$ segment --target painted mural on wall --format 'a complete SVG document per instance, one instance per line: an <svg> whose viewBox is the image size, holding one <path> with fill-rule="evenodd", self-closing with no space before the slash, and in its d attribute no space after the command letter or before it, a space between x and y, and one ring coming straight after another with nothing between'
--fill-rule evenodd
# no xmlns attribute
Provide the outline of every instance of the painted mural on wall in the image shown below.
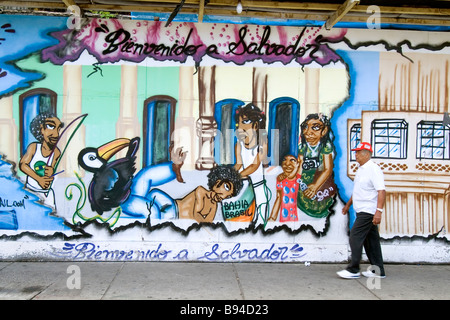
<svg viewBox="0 0 450 320"><path fill-rule="evenodd" d="M114 233L143 227L149 231L166 228L185 236L203 226L222 231L232 238L259 232L269 239L278 234L294 236L307 232L325 238L339 206L349 198L357 165L350 149L360 141L370 141L374 146L374 159L384 170L388 191L385 217L380 227L383 238L436 235L446 238L450 215L450 128L448 95L449 39L441 33L430 43L423 43L415 30L406 43L399 33L386 40L382 31L366 39L363 30L251 25L172 23L166 28L162 22L106 19L82 19L77 26L67 25L67 18L2 16L0 20L0 162L0 230L6 239L25 233L77 239L92 235L85 231L93 223ZM300 258L300 246L288 248Z"/></svg>

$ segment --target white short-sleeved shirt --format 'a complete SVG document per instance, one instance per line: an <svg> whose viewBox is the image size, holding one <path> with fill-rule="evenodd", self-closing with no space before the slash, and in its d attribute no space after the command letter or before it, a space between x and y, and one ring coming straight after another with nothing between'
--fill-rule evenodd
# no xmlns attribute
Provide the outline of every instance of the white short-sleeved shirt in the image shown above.
<svg viewBox="0 0 450 320"><path fill-rule="evenodd" d="M369 160L362 166L360 166L355 175L354 186L352 197L353 203L353 207L356 212L364 212L372 214L375 214L377 207L377 198L379 190L385 190L384 176L379 166L371 160Z"/></svg>

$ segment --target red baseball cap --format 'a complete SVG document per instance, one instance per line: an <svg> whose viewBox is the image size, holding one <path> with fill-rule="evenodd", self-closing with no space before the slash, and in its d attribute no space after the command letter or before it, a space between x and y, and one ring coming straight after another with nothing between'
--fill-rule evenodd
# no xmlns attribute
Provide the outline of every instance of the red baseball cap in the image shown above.
<svg viewBox="0 0 450 320"><path fill-rule="evenodd" d="M371 144L367 142L361 142L356 148L352 149L352 151L367 150L371 152L372 154L373 152L373 150Z"/></svg>

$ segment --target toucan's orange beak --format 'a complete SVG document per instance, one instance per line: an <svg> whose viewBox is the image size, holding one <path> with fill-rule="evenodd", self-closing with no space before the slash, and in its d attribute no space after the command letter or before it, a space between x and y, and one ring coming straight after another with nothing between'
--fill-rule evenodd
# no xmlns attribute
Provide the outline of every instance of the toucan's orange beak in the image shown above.
<svg viewBox="0 0 450 320"><path fill-rule="evenodd" d="M106 161L107 161L112 157L118 152L123 149L129 146L130 142L130 139L124 138L118 138L99 147L98 150L98 155Z"/></svg>

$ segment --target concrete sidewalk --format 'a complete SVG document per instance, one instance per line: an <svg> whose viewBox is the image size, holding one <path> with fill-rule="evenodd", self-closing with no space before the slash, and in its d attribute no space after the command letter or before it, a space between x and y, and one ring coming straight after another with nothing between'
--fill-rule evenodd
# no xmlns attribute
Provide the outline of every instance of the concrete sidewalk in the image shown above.
<svg viewBox="0 0 450 320"><path fill-rule="evenodd" d="M371 300L414 299L450 299L450 265L386 265L386 279L368 279L364 277L354 280L345 280L338 277L336 272L346 267L342 264L312 264L308 266L301 264L249 263L180 263L158 262L0 262L0 299L29 300L131 300L139 299L150 300L320 300L348 299ZM367 265L362 265L362 271L366 270Z"/></svg>

